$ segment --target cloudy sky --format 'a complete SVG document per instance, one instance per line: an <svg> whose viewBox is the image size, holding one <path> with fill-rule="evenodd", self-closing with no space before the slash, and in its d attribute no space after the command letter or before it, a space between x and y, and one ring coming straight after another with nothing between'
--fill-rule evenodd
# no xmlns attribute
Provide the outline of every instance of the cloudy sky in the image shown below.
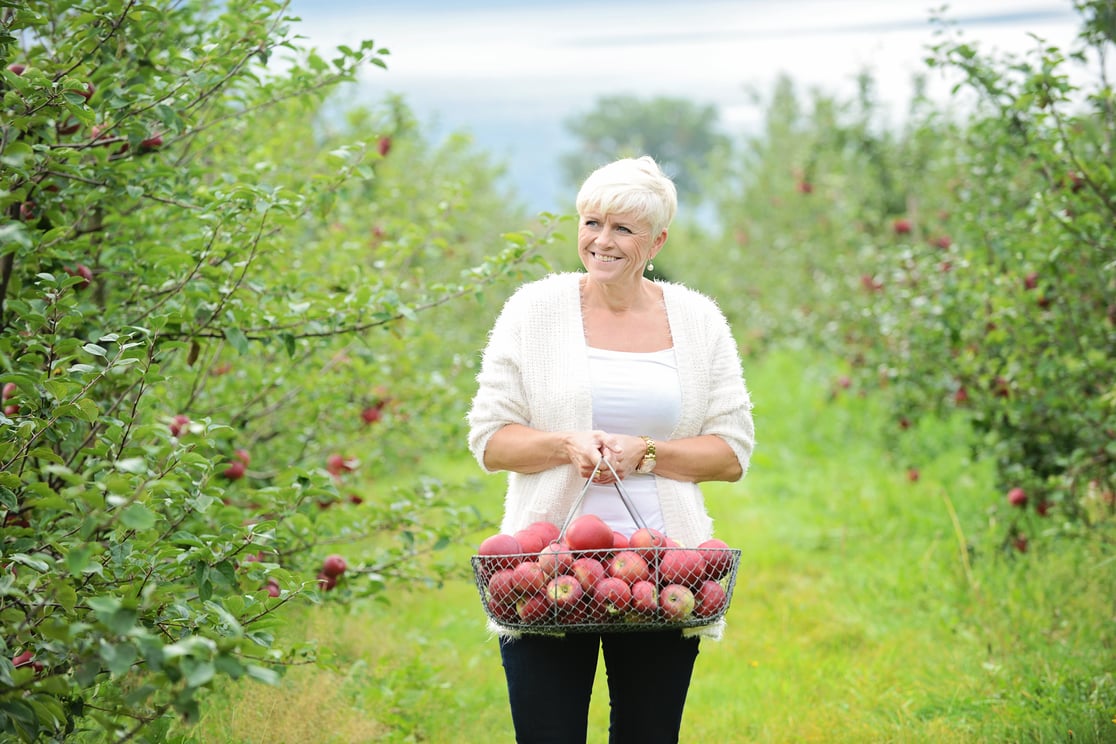
<svg viewBox="0 0 1116 744"><path fill-rule="evenodd" d="M292 7L307 44L324 49L369 38L390 49L387 72L373 67L365 76L360 92L372 101L389 92L403 94L433 135L459 129L472 132L479 146L507 165L511 182L531 209L565 209L572 195L558 176L557 156L572 145L562 122L590 109L598 96L617 93L678 96L716 105L729 133L744 131L759 116L748 91L768 92L779 74L790 75L802 88L817 87L839 95L851 92L858 72L872 71L880 96L900 115L910 95L912 75L925 70L926 49L936 38L931 16L936 12L985 49L1022 54L1038 43L1032 35L1068 49L1080 25L1071 0L956 0L948 5L917 0L476 0L294 0ZM947 100L948 82L930 78L932 92Z"/></svg>

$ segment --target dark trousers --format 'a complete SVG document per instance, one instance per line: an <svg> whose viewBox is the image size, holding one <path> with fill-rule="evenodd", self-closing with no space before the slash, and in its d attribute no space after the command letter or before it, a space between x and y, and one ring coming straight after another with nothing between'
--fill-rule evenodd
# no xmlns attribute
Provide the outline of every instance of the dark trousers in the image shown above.
<svg viewBox="0 0 1116 744"><path fill-rule="evenodd" d="M683 637L677 629L661 632L573 633L562 636L525 635L516 639L501 638L500 644L517 744L584 744L587 736L587 718L599 651L602 647L610 699L609 744L677 744L683 709L700 640Z"/></svg>

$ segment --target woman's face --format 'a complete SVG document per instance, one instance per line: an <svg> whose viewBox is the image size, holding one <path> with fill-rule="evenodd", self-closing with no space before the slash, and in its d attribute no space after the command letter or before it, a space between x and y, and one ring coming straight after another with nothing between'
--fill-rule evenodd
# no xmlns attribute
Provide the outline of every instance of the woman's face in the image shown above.
<svg viewBox="0 0 1116 744"><path fill-rule="evenodd" d="M653 236L649 224L631 214L614 214L606 215L591 210L579 215L578 244L579 256L588 273L597 281L611 282L637 279L643 275L646 263L658 253L668 235L665 229Z"/></svg>

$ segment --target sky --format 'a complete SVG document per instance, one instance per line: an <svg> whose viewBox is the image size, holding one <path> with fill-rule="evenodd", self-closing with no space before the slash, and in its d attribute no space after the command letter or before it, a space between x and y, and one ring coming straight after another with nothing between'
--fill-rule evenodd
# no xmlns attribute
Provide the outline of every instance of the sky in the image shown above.
<svg viewBox="0 0 1116 744"><path fill-rule="evenodd" d="M724 129L731 135L746 133L761 117L752 92L768 95L779 75L788 75L803 92L813 87L841 97L853 93L858 73L870 71L890 117L900 117L910 98L915 73L929 73L930 94L948 104L950 82L931 75L924 61L940 27L930 21L935 10L968 40L992 52L1022 54L1044 41L1069 50L1080 25L1071 0L956 0L948 5L918 0L476 0L292 0L291 12L302 19L294 29L305 37L303 44L324 50L369 39L390 50L387 71L370 66L352 99L373 102L389 93L402 94L433 139L452 131L470 131L479 147L508 168L508 182L530 210L568 211L575 188L562 182L557 158L575 144L563 123L590 110L598 97L614 94L681 97L716 106Z"/></svg>

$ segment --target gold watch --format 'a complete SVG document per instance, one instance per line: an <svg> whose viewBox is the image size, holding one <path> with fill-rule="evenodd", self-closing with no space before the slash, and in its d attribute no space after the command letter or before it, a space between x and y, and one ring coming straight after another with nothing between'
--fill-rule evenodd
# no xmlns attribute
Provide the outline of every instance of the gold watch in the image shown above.
<svg viewBox="0 0 1116 744"><path fill-rule="evenodd" d="M654 440L647 436L641 436L646 446L645 453L636 470L637 473L646 474L652 472L656 464L656 444Z"/></svg>

